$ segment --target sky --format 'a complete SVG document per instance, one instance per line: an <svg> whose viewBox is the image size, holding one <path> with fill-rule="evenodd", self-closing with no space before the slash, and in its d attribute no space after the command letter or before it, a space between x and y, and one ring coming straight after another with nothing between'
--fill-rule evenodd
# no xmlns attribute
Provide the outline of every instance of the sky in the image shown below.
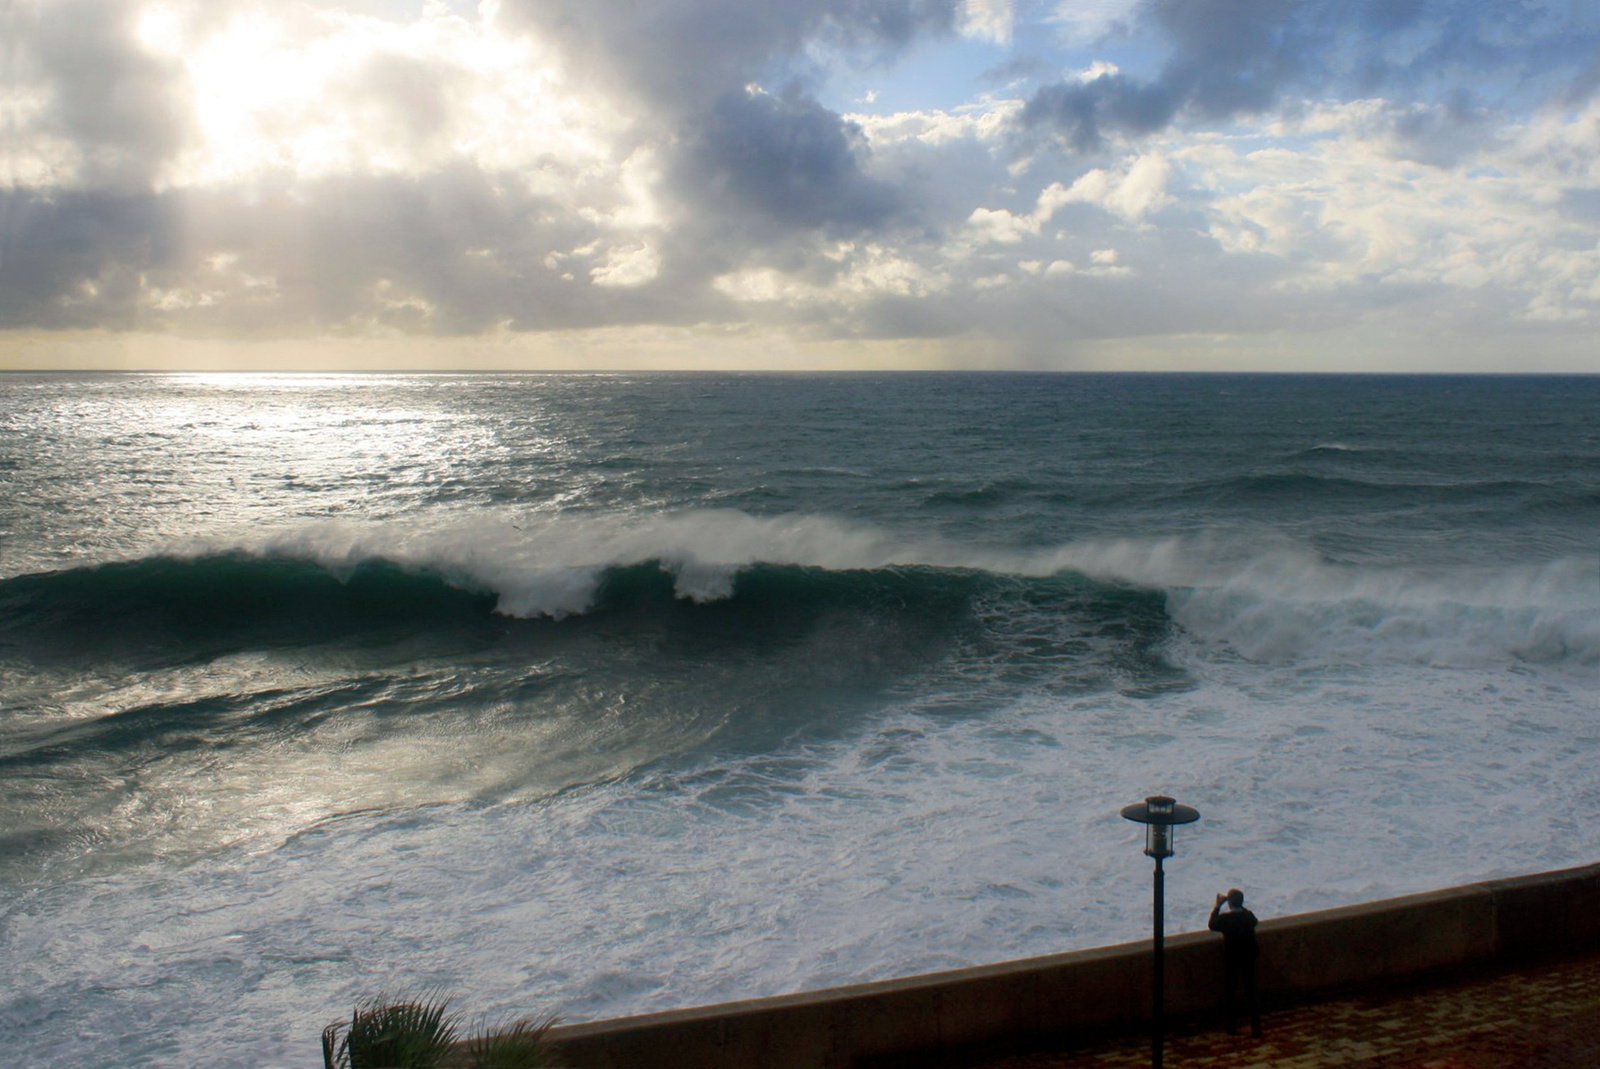
<svg viewBox="0 0 1600 1069"><path fill-rule="evenodd" d="M0 25L0 369L1037 369L1409 371L1600 371L1600 0L388 0L6 0Z"/></svg>

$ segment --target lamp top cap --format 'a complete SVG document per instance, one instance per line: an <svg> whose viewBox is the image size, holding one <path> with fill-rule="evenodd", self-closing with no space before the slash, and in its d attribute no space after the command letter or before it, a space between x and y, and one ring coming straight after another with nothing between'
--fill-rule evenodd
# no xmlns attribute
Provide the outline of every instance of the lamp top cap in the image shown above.
<svg viewBox="0 0 1600 1069"><path fill-rule="evenodd" d="M1185 824L1197 821L1201 814L1194 808L1176 803L1171 797L1163 795L1148 796L1145 802L1132 804L1122 808L1121 814L1125 819L1146 824L1172 825Z"/></svg>

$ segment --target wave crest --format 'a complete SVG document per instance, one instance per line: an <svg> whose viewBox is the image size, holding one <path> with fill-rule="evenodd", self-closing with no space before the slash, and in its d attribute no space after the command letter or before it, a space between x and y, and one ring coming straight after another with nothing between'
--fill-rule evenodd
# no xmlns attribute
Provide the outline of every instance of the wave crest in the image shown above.
<svg viewBox="0 0 1600 1069"><path fill-rule="evenodd" d="M676 595L700 603L731 597L738 573L753 565L804 566L830 571L873 570L894 566L973 567L990 571L983 558L934 541L904 541L879 528L820 516L795 515L760 517L730 510L704 510L674 514L631 517L607 516L472 520L444 525L411 526L327 523L269 535L188 541L172 550L190 558L230 552L313 561L342 576L367 561L382 560L409 569L430 571L463 588L496 594L496 612L515 617L546 616L559 619L591 610L604 577L610 570L654 562L673 576Z"/></svg>
<svg viewBox="0 0 1600 1069"><path fill-rule="evenodd" d="M1456 664L1516 661L1600 665L1600 575L1593 560L1567 559L1495 569L1332 564L1308 547L1253 531L1176 537L1099 539L1031 549L963 544L931 537L907 538L871 524L817 515L754 516L726 509L667 514L529 517L488 514L435 524L325 523L290 530L186 542L161 554L192 559L231 555L314 563L346 581L363 565L379 563L436 577L461 590L494 598L494 611L509 617L562 619L594 609L610 576L639 566L657 566L671 577L673 596L701 604L734 597L739 576L752 567L797 567L835 573L903 568L967 571L1030 580L1069 575L1163 593L1169 617L1202 645L1220 644L1253 661Z"/></svg>

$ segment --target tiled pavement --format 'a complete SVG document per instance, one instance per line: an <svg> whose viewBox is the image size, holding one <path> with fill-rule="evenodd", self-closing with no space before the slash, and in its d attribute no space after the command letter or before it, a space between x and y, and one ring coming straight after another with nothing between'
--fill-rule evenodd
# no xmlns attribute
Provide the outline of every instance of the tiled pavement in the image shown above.
<svg viewBox="0 0 1600 1069"><path fill-rule="evenodd" d="M1305 1005L1264 1014L1262 1039L1197 1028L1206 1022L1176 1025L1168 1034L1164 1050L1165 1069L1553 1069L1600 1069L1600 955L1582 959L1538 964L1439 983ZM1020 1055L973 1063L967 1069L1138 1069L1151 1065L1149 1037L1130 1036L1080 1050Z"/></svg>

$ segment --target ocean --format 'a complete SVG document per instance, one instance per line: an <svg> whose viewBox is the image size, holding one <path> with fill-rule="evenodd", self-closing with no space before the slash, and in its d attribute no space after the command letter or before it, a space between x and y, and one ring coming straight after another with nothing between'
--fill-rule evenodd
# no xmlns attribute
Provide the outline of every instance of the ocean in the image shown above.
<svg viewBox="0 0 1600 1069"><path fill-rule="evenodd" d="M1238 885L1263 918L1597 860L1600 830L1600 378L1074 374L8 375L0 378L0 1029L15 1066L314 1066L319 1029L365 996L446 990L470 1019L555 1014L571 1022L974 965L1147 937L1151 866L1121 806L1164 791L1201 811L1166 865L1168 931L1202 928L1215 892Z"/></svg>

